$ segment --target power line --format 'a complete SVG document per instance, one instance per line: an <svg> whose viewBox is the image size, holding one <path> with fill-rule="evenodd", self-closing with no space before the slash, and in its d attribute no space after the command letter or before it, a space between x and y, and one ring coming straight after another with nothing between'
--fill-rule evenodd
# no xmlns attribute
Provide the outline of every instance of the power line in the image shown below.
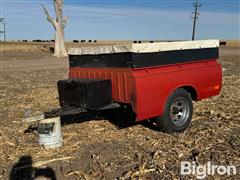
<svg viewBox="0 0 240 180"><path fill-rule="evenodd" d="M200 13L198 13L198 8L202 7L201 6L201 5L198 1L199 0L196 0L196 1L193 5L194 8L195 6L195 11L191 13L195 15L192 17L191 15L190 18L193 19L194 19L193 24L192 41L193 40L194 42L195 38L195 34L196 26L196 22L199 18Z"/></svg>

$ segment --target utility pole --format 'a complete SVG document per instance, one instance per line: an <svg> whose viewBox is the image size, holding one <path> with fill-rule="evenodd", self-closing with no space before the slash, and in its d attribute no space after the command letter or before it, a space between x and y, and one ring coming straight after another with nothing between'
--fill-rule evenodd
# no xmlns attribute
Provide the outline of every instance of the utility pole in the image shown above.
<svg viewBox="0 0 240 180"><path fill-rule="evenodd" d="M4 34L3 35L4 39L3 37L5 43L6 41L6 22L4 18L0 18L0 23L2 24L3 28L3 30L0 30L0 34Z"/></svg>
<svg viewBox="0 0 240 180"><path fill-rule="evenodd" d="M6 42L6 23L5 18L3 24L4 38L4 42Z"/></svg>
<svg viewBox="0 0 240 180"><path fill-rule="evenodd" d="M202 7L201 6L201 5L198 1L199 0L196 0L196 1L193 5L195 8L195 12L193 12L191 13L195 16L192 17L192 16L189 18L194 19L193 24L192 40L193 42L195 39L195 34L196 26L196 22L198 18L198 15L199 17L200 13L198 13L198 8Z"/></svg>

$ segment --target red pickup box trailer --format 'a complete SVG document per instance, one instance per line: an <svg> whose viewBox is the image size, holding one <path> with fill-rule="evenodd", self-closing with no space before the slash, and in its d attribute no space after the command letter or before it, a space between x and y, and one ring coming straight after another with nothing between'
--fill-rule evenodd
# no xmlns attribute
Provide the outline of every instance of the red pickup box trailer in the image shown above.
<svg viewBox="0 0 240 180"><path fill-rule="evenodd" d="M135 115L136 122L148 119L154 120L158 124L164 132L180 132L186 129L190 123L193 109L192 100L197 101L220 94L222 84L222 70L221 66L217 61L219 54L219 40L203 40L201 41L163 42L155 43L131 44L125 45L92 47L74 48L69 50L69 60L70 64L69 75L69 80L63 80L58 82L59 95L60 103L62 108L70 107L83 108L87 110L99 110L111 108L115 108L119 109L124 106L129 107Z"/></svg>

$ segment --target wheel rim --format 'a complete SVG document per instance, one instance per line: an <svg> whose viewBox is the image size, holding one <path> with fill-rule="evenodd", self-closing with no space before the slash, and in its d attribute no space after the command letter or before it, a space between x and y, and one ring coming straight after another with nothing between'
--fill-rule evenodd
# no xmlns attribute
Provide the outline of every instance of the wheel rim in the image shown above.
<svg viewBox="0 0 240 180"><path fill-rule="evenodd" d="M171 121L175 124L173 125L180 126L184 125L187 120L189 117L190 108L189 105L188 101L184 98L182 97L179 97L175 98L170 108L170 115Z"/></svg>

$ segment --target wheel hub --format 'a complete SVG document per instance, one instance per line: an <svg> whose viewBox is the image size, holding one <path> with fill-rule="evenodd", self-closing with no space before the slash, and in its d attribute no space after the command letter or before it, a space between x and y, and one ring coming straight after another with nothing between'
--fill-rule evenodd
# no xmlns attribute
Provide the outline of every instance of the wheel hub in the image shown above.
<svg viewBox="0 0 240 180"><path fill-rule="evenodd" d="M172 104L170 110L170 117L172 122L177 126L182 126L187 120L189 116L189 111L190 113L189 108L190 110L189 105L186 99L182 97L179 97L175 99Z"/></svg>

